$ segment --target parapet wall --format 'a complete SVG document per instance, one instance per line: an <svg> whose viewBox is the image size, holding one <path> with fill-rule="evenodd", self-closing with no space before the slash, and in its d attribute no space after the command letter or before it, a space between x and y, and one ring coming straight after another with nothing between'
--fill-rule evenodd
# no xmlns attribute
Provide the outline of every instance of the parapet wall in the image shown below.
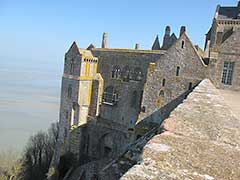
<svg viewBox="0 0 240 180"><path fill-rule="evenodd" d="M206 179L211 180L218 179L239 180L240 174L240 160L239 156L240 152L240 121L234 117L230 109L225 103L219 92L207 78L201 82L188 97L185 101L181 104L171 113L169 118L164 121L161 127L166 131L159 135L154 136L145 146L143 150L142 159L141 163L132 167L121 179L124 180L137 179L139 180L148 179Z"/></svg>

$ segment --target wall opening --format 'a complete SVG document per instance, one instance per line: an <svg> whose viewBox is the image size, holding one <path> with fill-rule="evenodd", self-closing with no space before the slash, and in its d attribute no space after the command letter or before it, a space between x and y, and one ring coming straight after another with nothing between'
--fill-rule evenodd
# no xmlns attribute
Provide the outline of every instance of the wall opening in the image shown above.
<svg viewBox="0 0 240 180"><path fill-rule="evenodd" d="M67 96L70 100L72 97L72 85L69 85L68 88L67 92Z"/></svg>
<svg viewBox="0 0 240 180"><path fill-rule="evenodd" d="M164 78L162 81L162 85L164 88L166 80Z"/></svg>
<svg viewBox="0 0 240 180"><path fill-rule="evenodd" d="M183 39L181 43L181 48L183 49L185 45L185 41Z"/></svg>
<svg viewBox="0 0 240 180"><path fill-rule="evenodd" d="M188 88L188 90L191 90L192 88L192 82L190 82Z"/></svg>
<svg viewBox="0 0 240 180"><path fill-rule="evenodd" d="M119 66L114 66L112 70L112 72L111 77L115 79L120 79L121 75L121 70Z"/></svg>
<svg viewBox="0 0 240 180"><path fill-rule="evenodd" d="M74 72L74 60L72 59L70 63L70 74L73 74Z"/></svg>
<svg viewBox="0 0 240 180"><path fill-rule="evenodd" d="M177 65L176 76L179 76L180 72L180 67L178 66Z"/></svg>
<svg viewBox="0 0 240 180"><path fill-rule="evenodd" d="M109 86L104 90L103 97L103 101L101 101L105 104L112 105L114 105L119 101L118 94L114 87L113 86Z"/></svg>

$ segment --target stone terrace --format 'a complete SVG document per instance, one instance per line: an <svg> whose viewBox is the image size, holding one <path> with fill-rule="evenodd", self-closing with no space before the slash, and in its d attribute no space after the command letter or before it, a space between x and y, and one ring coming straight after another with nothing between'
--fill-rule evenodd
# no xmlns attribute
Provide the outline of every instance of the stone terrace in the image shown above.
<svg viewBox="0 0 240 180"><path fill-rule="evenodd" d="M209 80L204 80L194 90L183 103L176 108L171 114L169 118L165 120L161 127L166 131L159 135L154 136L147 144L144 148L140 164L133 166L120 180L130 180L135 179L142 180L159 179L174 180L179 179L190 180L194 179L199 180L240 180L240 122L232 113L231 109L226 104L219 91L212 84Z"/></svg>

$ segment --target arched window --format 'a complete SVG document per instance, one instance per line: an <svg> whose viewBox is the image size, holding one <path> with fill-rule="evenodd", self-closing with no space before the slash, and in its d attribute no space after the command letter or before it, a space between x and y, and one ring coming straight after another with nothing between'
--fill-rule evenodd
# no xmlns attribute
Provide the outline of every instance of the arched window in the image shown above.
<svg viewBox="0 0 240 180"><path fill-rule="evenodd" d="M141 68L135 68L133 74L133 80L140 81L142 80L143 76L143 74Z"/></svg>
<svg viewBox="0 0 240 180"><path fill-rule="evenodd" d="M132 95L131 103L131 107L136 108L138 107L138 103L137 102L138 96L137 91L134 91Z"/></svg>
<svg viewBox="0 0 240 180"><path fill-rule="evenodd" d="M117 91L115 90L113 86L107 86L109 87L105 88L103 95L103 103L106 104L111 105L115 105L119 100Z"/></svg>
<svg viewBox="0 0 240 180"><path fill-rule="evenodd" d="M178 66L177 65L176 76L179 76L180 71L180 67Z"/></svg>
<svg viewBox="0 0 240 180"><path fill-rule="evenodd" d="M122 77L123 81L127 81L127 82L131 79L130 74L130 70L129 66L125 66L123 69L122 73Z"/></svg>
<svg viewBox="0 0 240 180"><path fill-rule="evenodd" d="M121 76L121 70L119 66L114 66L112 70L112 72L111 77L117 79L119 79Z"/></svg>
<svg viewBox="0 0 240 180"><path fill-rule="evenodd" d="M74 72L74 63L73 58L70 63L70 74L73 74Z"/></svg>
<svg viewBox="0 0 240 180"><path fill-rule="evenodd" d="M68 88L67 92L67 96L69 99L72 98L72 85L69 85Z"/></svg>
<svg viewBox="0 0 240 180"><path fill-rule="evenodd" d="M164 88L166 80L164 78L162 81L162 85Z"/></svg>
<svg viewBox="0 0 240 180"><path fill-rule="evenodd" d="M160 97L164 97L164 91L162 89L159 94Z"/></svg>

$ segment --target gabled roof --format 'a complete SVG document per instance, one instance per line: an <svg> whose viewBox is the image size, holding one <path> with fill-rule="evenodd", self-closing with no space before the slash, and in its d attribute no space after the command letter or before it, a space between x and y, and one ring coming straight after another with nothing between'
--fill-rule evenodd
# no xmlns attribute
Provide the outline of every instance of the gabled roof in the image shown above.
<svg viewBox="0 0 240 180"><path fill-rule="evenodd" d="M180 39L177 39L175 43L170 47L166 53L166 54L171 51L172 48L175 48L176 44L183 39L184 36L185 38L190 44L190 45L198 59L201 63L203 66L207 66L206 65L203 60L199 53L198 52L198 51L194 45L193 44L189 37L187 36L186 32L182 32L184 33L178 38Z"/></svg>

